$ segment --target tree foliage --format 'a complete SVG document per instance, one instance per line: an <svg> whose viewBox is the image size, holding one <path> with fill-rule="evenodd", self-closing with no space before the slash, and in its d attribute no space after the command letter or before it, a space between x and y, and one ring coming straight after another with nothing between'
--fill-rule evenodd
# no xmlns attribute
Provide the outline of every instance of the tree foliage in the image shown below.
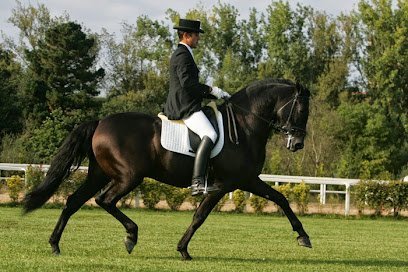
<svg viewBox="0 0 408 272"><path fill-rule="evenodd" d="M27 60L29 61L29 67L33 72L34 80L39 87L46 94L42 97L46 100L47 107L50 112L60 107L65 113L77 109L89 108L92 98L99 94L97 87L98 83L104 75L104 70L94 68L96 58L95 45L95 38L87 36L82 30L79 24L72 22L58 24L47 30L44 39L39 39L37 48L30 51L26 51Z"/></svg>
<svg viewBox="0 0 408 272"><path fill-rule="evenodd" d="M0 138L6 134L20 132L22 128L22 123L21 104L17 93L18 87L18 79L21 72L21 67L15 59L14 55L11 51L3 49L0 43Z"/></svg>

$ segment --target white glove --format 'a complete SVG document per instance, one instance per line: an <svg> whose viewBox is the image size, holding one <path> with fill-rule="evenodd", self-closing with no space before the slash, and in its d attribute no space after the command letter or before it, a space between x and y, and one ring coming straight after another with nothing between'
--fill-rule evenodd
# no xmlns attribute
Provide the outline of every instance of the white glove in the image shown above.
<svg viewBox="0 0 408 272"><path fill-rule="evenodd" d="M212 87L212 89L210 93L210 94L214 96L218 99L225 98L229 98L231 97L230 94L217 87Z"/></svg>

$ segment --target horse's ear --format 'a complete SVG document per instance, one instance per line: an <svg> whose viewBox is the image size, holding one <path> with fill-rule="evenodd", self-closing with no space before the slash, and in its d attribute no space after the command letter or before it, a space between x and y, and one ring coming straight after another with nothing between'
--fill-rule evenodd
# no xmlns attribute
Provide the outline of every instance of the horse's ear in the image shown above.
<svg viewBox="0 0 408 272"><path fill-rule="evenodd" d="M298 81L297 80L295 84L296 86L297 94L299 95L303 95L303 92L304 88L302 84Z"/></svg>
<svg viewBox="0 0 408 272"><path fill-rule="evenodd" d="M309 98L310 94L310 91L299 82L297 80L296 84L296 88L298 95L303 96L308 96Z"/></svg>

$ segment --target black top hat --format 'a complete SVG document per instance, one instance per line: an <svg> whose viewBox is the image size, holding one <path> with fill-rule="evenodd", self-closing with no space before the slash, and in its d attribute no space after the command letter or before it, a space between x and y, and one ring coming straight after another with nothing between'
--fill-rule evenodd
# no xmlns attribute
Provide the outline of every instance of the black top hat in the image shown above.
<svg viewBox="0 0 408 272"><path fill-rule="evenodd" d="M201 28L200 30L200 21L184 19L179 19L179 26L174 26L174 30L175 29L183 31L188 32L205 33L204 32Z"/></svg>

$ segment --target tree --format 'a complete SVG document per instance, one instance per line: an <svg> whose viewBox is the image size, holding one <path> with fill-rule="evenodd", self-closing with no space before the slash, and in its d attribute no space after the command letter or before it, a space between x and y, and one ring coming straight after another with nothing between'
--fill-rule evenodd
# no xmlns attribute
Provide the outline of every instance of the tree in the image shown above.
<svg viewBox="0 0 408 272"><path fill-rule="evenodd" d="M20 0L16 0L16 7L12 9L12 14L8 21L20 30L18 43L9 38L5 39L9 48L12 49L14 54L23 62L25 62L25 55L24 57L25 50L29 49L30 50L36 48L39 40L44 38L46 32L53 24L65 22L69 20L69 16L65 13L63 16L52 18L48 9L44 4L37 4L37 7L30 4L24 7Z"/></svg>
<svg viewBox="0 0 408 272"><path fill-rule="evenodd" d="M168 67L171 50L170 34L167 27L162 25L160 22L151 20L145 16L137 17L136 26L124 24L122 30L122 40L118 42L114 37L105 31L103 36L106 52L108 72L107 87L108 99L103 105L101 113L103 115L127 111L136 111L155 114L162 110L162 105L165 101L169 83Z"/></svg>
<svg viewBox="0 0 408 272"><path fill-rule="evenodd" d="M154 72L164 77L167 76L168 61L171 49L170 34L167 27L162 25L160 22L151 20L145 16L139 16L136 21L136 25L123 24L121 32L123 38L119 41L105 30L102 36L105 54L105 67L107 67L107 76L105 83L108 96L115 96L125 94L131 91L135 92L140 91L145 89L146 78L149 73Z"/></svg>
<svg viewBox="0 0 408 272"><path fill-rule="evenodd" d="M21 74L21 67L15 60L15 56L11 51L3 49L0 43L0 140L5 134L22 132L22 125L21 106L17 92L18 90L18 84L17 80Z"/></svg>
<svg viewBox="0 0 408 272"><path fill-rule="evenodd" d="M239 45L239 25L237 20L238 14L238 10L230 4L223 4L219 1L218 5L214 6L211 14L209 19L210 27L208 33L204 33L212 38L205 43L205 48L210 49L214 53L215 61L215 69L218 70L222 67L222 61L228 49L229 50L234 53L238 51Z"/></svg>
<svg viewBox="0 0 408 272"><path fill-rule="evenodd" d="M46 31L44 39L40 40L37 48L25 53L29 62L29 67L33 73L36 90L46 93L42 96L46 101L49 113L60 107L66 113L81 109L88 109L92 107L92 98L99 94L97 87L99 82L104 77L104 69L95 69L96 53L96 41L94 37L86 35L82 30L79 24L72 22L60 23Z"/></svg>
<svg viewBox="0 0 408 272"><path fill-rule="evenodd" d="M230 92L237 91L256 79L258 74L258 66L261 60L264 41L264 34L261 25L263 18L262 14L258 19L256 9L251 9L250 13L249 20L237 21L237 12L233 7L226 5L222 5L218 8L214 8L213 12L216 19L212 29L214 29L214 37L208 47L208 50L214 50L216 58L214 62L219 63L214 69L213 73L214 81L214 85L218 86ZM225 28L229 26L234 27L234 34L228 34L221 35L218 33L225 33ZM231 43L231 37L235 40Z"/></svg>
<svg viewBox="0 0 408 272"><path fill-rule="evenodd" d="M265 63L263 63L260 69L260 77L281 77L302 82L312 82L312 76L315 76L311 70L309 65L310 51L307 42L307 38L305 35L306 19L309 14L309 9L299 5L297 11L293 11L287 2L280 1L276 2L272 2L267 11L267 19L265 27L267 58Z"/></svg>
<svg viewBox="0 0 408 272"><path fill-rule="evenodd" d="M358 93L363 93L365 98L361 101L349 102L340 107L340 113L343 117L342 132L339 136L344 141L344 148L339 171L350 176L363 176L367 178L373 178L389 174L397 178L403 167L408 166L407 111L408 92L406 92L408 85L408 75L405 68L408 64L407 52L408 46L408 5L406 1L398 1L398 5L394 7L392 1L386 0L374 0L359 2L359 11L352 14L354 24L353 43L357 45L354 53L355 65L361 74L358 84Z"/></svg>

